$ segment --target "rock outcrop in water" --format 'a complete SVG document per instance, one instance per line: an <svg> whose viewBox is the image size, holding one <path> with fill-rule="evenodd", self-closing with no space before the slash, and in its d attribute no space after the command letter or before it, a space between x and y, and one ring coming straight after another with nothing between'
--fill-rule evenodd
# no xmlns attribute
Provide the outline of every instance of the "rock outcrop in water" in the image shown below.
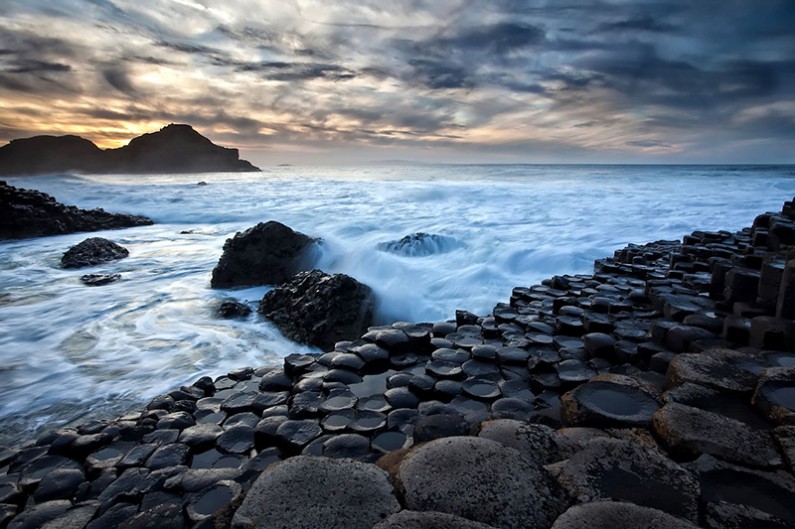
<svg viewBox="0 0 795 529"><path fill-rule="evenodd" d="M259 312L275 323L285 336L300 343L312 345L328 350L338 341L354 339L361 335L372 322L374 303L372 291L369 287L344 274L329 275L317 270L298 273L287 283L281 285L266 293L260 303Z"/></svg>
<svg viewBox="0 0 795 529"><path fill-rule="evenodd" d="M67 250L62 257L61 262L61 267L66 268L77 268L96 265L122 259L129 256L129 251L125 248L107 239L99 237L92 237L85 240Z"/></svg>
<svg viewBox="0 0 795 529"><path fill-rule="evenodd" d="M9 185L4 181L0 181L0 239L12 239L104 230L147 225L153 224L152 219L142 216L109 213L101 209L86 210L60 204L50 195L37 191L18 188Z"/></svg>
<svg viewBox="0 0 795 529"><path fill-rule="evenodd" d="M317 241L276 221L269 221L257 225L237 234L225 242L222 255L217 265L212 272L211 284L212 288L228 288L238 286L277 285L287 281L298 272L311 269L313 265L312 245Z"/></svg>
<svg viewBox="0 0 795 529"><path fill-rule="evenodd" d="M417 257L449 252L464 246L461 242L452 237L434 234L430 234L422 232L407 235L397 241L383 242L378 244L377 248L382 251L413 257Z"/></svg>
<svg viewBox="0 0 795 529"><path fill-rule="evenodd" d="M498 303L490 315L479 317L461 311L453 321L371 327L354 339L338 342L321 355L290 354L281 367L239 368L213 380L207 377L152 400L145 409L112 421L99 421L51 432L21 446L0 449L0 527L241 528L281 526L392 529L423 527L477 529L525 527L537 529L615 529L646 526L662 529L795 528L795 343L791 340L795 310L795 205L787 203L782 212L759 215L752 227L736 232L695 232L682 240L629 246L595 263L594 274L553 277L539 285L515 288L508 303Z"/></svg>
<svg viewBox="0 0 795 529"><path fill-rule="evenodd" d="M246 160L240 160L238 150L216 145L188 125L171 124L156 132L136 137L122 148L102 150L88 140L74 135L60 136L38 136L30 138L13 140L8 144L0 148L0 175L30 175L68 172L103 173L183 173L260 171Z"/></svg>

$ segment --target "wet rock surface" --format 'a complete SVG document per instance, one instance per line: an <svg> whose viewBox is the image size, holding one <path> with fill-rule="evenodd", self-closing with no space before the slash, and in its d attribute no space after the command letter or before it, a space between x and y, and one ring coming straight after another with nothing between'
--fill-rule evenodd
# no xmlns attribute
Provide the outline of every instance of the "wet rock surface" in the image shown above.
<svg viewBox="0 0 795 529"><path fill-rule="evenodd" d="M53 196L37 191L18 188L9 185L4 181L0 181L0 239L13 239L105 230L154 224L151 219L141 216L109 213L101 209L86 210L61 204Z"/></svg>
<svg viewBox="0 0 795 529"><path fill-rule="evenodd" d="M414 257L418 257L442 253L446 253L465 246L464 244L452 237L442 235L419 232L413 234L407 235L396 241L382 242L377 245L378 250L405 256Z"/></svg>
<svg viewBox="0 0 795 529"><path fill-rule="evenodd" d="M354 339L361 335L372 322L373 306L373 295L371 289L352 278L343 274L328 275L318 270L297 273L289 283L284 284L266 293L260 303L259 312L272 321L288 337L298 342L317 346L324 349L331 349L337 341Z"/></svg>
<svg viewBox="0 0 795 529"><path fill-rule="evenodd" d="M67 250L61 258L61 267L66 268L78 268L97 265L118 260L129 256L129 251L123 247L110 240L99 237L92 237L85 240Z"/></svg>
<svg viewBox="0 0 795 529"><path fill-rule="evenodd" d="M238 286L277 285L285 282L298 272L309 269L314 264L310 249L316 240L275 221L269 221L264 223L260 223L242 232L237 233L225 242L222 255L217 265L212 271L211 286L215 288L228 288Z"/></svg>
<svg viewBox="0 0 795 529"><path fill-rule="evenodd" d="M153 399L145 409L111 421L100 421L52 432L21 446L0 448L0 527L249 527L257 515L282 517L269 526L329 526L331 519L362 527L608 527L792 527L795 498L794 345L787 338L795 301L795 273L787 274L794 253L780 221L793 222L791 204L784 212L761 215L752 227L736 232L695 232L682 240L629 246L596 263L593 275L556 276L539 285L514 288L510 300L483 317L462 310L446 322L363 327L343 340L332 333L323 340L323 354L289 354L281 367L242 367L214 379L206 377ZM283 319L297 318L305 336L345 305L319 301L308 294L310 282ZM263 493L279 500L266 512Z"/></svg>

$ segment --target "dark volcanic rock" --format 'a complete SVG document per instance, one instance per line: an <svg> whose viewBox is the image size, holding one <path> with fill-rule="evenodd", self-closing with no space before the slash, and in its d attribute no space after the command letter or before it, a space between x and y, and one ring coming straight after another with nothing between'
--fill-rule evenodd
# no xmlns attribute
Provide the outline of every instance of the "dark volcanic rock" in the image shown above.
<svg viewBox="0 0 795 529"><path fill-rule="evenodd" d="M464 246L461 242L452 237L440 235L418 232L404 237L397 241L383 242L378 244L378 249L383 251L411 257L429 255L449 252Z"/></svg>
<svg viewBox="0 0 795 529"><path fill-rule="evenodd" d="M81 282L88 286L100 286L112 283L120 279L122 275L118 274L87 274L80 277Z"/></svg>
<svg viewBox="0 0 795 529"><path fill-rule="evenodd" d="M222 256L212 273L211 286L215 288L225 288L237 286L274 285L286 282L295 274L313 265L309 249L315 240L276 221L269 221L265 223L260 223L242 232L237 233L225 242Z"/></svg>
<svg viewBox="0 0 795 529"><path fill-rule="evenodd" d="M74 135L62 136L41 136L14 140L0 149L0 175L30 175L76 171L92 173L179 173L260 171L246 160L240 160L238 150L217 146L188 125L171 124L156 132L136 137L125 146L117 149L102 150L90 141Z"/></svg>
<svg viewBox="0 0 795 529"><path fill-rule="evenodd" d="M96 265L122 259L129 255L129 251L125 248L107 239L99 237L91 237L70 248L64 254L61 259L61 266L64 268L77 268Z"/></svg>
<svg viewBox="0 0 795 529"><path fill-rule="evenodd" d="M0 239L12 239L113 229L154 224L151 219L141 216L109 213L101 209L86 210L60 204L50 195L38 191L15 188L0 180Z"/></svg>
<svg viewBox="0 0 795 529"><path fill-rule="evenodd" d="M272 290L265 295L260 303L259 312L272 321L290 339L329 350L339 341L353 339L362 335L371 323L373 310L373 297L371 289L346 275L340 274L328 275L318 270L298 273L290 282Z"/></svg>

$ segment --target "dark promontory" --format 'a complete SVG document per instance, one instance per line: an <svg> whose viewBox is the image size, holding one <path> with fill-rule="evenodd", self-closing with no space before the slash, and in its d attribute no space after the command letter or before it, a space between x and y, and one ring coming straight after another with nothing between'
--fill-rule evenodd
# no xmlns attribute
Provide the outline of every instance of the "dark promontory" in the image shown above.
<svg viewBox="0 0 795 529"><path fill-rule="evenodd" d="M134 138L123 148L102 150L90 141L74 135L60 136L41 136L14 140L0 148L0 175L31 175L75 171L90 173L183 173L260 171L248 161L239 159L239 150L216 145L188 125L180 124L171 124L156 132Z"/></svg>

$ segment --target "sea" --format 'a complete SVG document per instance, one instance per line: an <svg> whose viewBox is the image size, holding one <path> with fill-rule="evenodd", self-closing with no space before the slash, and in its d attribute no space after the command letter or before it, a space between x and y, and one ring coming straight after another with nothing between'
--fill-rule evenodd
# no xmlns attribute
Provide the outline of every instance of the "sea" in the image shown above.
<svg viewBox="0 0 795 529"><path fill-rule="evenodd" d="M498 302L507 302L513 287L534 285L553 275L592 273L593 262L630 243L678 239L695 230L736 230L750 225L758 213L777 210L795 195L795 166L429 165L390 164L343 167L268 167L261 172L166 175L85 175L63 174L5 179L13 186L42 190L65 204L152 217L154 226L0 242L0 445L30 440L45 430L119 416L142 407L154 397L206 376L216 377L239 367L278 366L285 355L320 351L288 341L256 312L244 320L221 320L214 311L221 302L232 298L255 308L269 287L211 290L210 278L227 238L258 223L274 219L322 241L317 267L329 273L345 273L372 287L377 296L377 322L435 322L454 318L456 308L486 316ZM58 264L64 251L90 236L104 236L130 249L128 259L80 270L62 270ZM382 245L415 233L437 234L436 244L399 254L386 251ZM120 281L100 287L87 287L78 280L85 273L120 273Z"/></svg>

